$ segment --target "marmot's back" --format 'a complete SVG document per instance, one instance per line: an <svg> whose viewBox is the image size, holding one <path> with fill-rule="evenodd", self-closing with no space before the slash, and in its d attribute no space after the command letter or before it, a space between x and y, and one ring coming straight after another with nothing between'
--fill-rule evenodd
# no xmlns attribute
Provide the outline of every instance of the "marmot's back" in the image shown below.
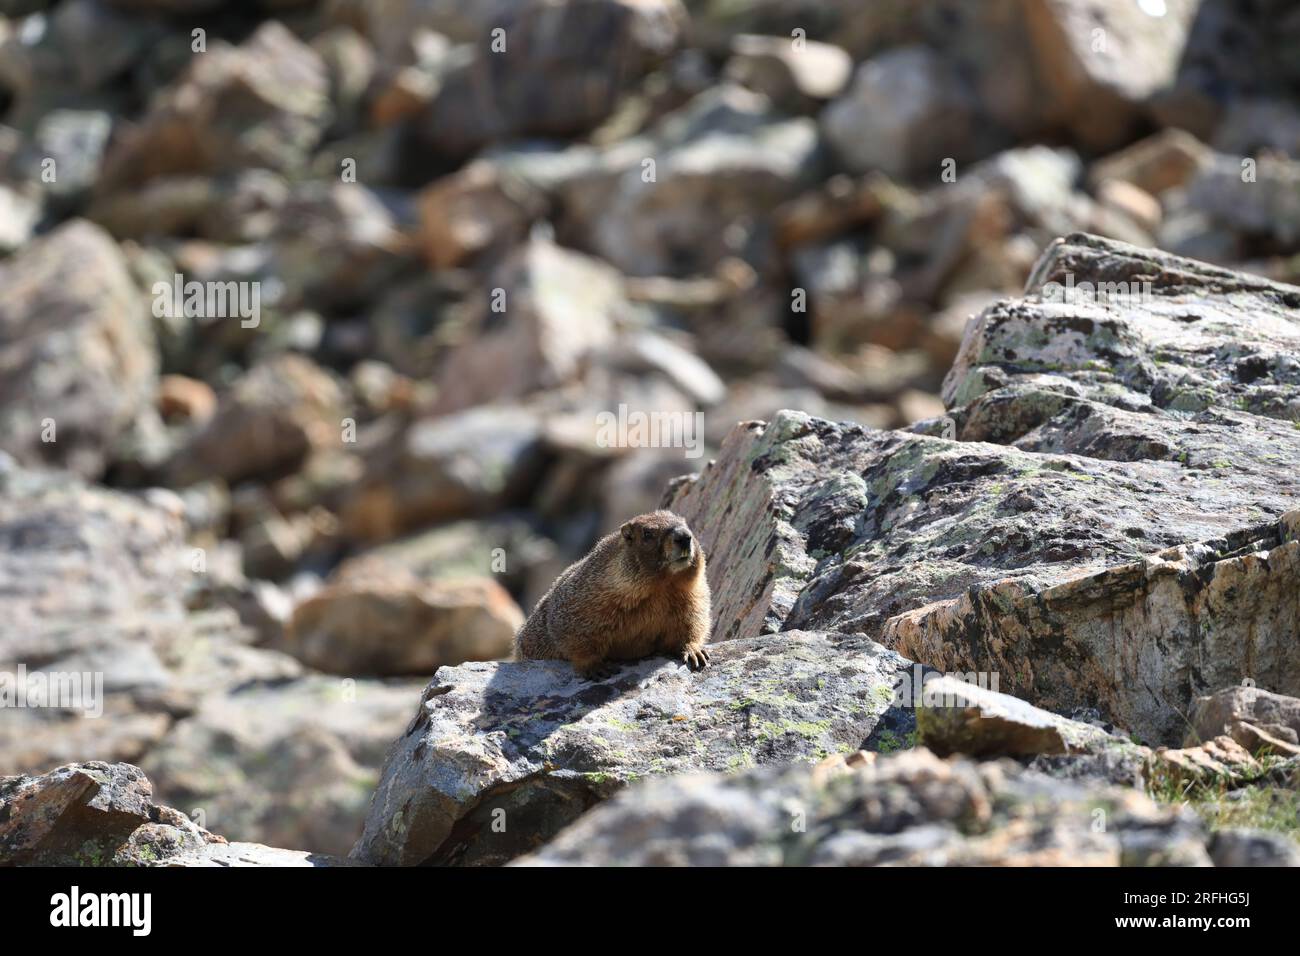
<svg viewBox="0 0 1300 956"><path fill-rule="evenodd" d="M684 520L671 512L659 511L628 520L618 532L602 538L588 555L562 572L534 609L516 637L516 659L569 659L584 675L596 676L607 670L607 661L639 658L658 653L679 656L694 668L705 666L709 658L704 646L709 634L711 611L704 556Z"/></svg>
<svg viewBox="0 0 1300 956"><path fill-rule="evenodd" d="M591 578L599 581L603 569L612 562L617 545L618 534L611 534L601 539L587 555L563 570L540 600L515 637L515 660L534 659L567 659L567 656L552 638L550 626L554 609L558 607L560 622L566 615L566 608L576 602L570 595L574 593L581 594Z"/></svg>

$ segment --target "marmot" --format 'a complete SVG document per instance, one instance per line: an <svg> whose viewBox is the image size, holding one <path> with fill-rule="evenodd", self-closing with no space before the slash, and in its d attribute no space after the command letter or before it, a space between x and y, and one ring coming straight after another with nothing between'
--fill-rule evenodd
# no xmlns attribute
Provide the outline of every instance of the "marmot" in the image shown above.
<svg viewBox="0 0 1300 956"><path fill-rule="evenodd" d="M589 554L562 572L531 613L515 637L515 659L565 659L582 675L596 680L607 676L614 670L609 661L640 659L657 653L679 658L695 671L709 664L707 647L711 619L710 593L705 574L706 559L684 519L670 511L657 511L635 517L599 541Z"/></svg>

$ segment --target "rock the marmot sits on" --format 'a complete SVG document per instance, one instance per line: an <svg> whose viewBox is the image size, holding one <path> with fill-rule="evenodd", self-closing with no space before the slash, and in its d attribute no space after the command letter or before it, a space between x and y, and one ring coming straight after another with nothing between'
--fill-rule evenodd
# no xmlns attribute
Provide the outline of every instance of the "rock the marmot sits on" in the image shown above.
<svg viewBox="0 0 1300 956"><path fill-rule="evenodd" d="M599 541L588 555L562 572L522 626L515 638L515 659L561 659L570 661L583 676L599 679L613 672L611 661L632 660L660 653L679 658L695 671L707 665L710 657L705 646L710 630L710 593L705 574L705 557L685 521L673 512L658 511L633 518Z"/></svg>

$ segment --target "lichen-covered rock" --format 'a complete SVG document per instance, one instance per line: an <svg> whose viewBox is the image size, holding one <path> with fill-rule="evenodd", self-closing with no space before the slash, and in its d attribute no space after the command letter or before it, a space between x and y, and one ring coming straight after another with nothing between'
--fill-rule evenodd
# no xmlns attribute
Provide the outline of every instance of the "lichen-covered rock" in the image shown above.
<svg viewBox="0 0 1300 956"><path fill-rule="evenodd" d="M736 640L715 649L710 667L695 674L676 662L652 659L625 666L615 678L596 683L579 678L566 662L480 663L440 669L426 690L414 719L389 755L353 858L376 864L501 863L533 848L594 804L636 778L698 770L733 770L754 765L821 758L833 753L902 743L915 726L911 711L894 703L893 687L909 662L858 636L788 631L780 635Z"/></svg>
<svg viewBox="0 0 1300 956"><path fill-rule="evenodd" d="M1207 490L1188 485L1179 467L1170 463L1112 462L1065 454L1037 454L981 443L952 441L903 432L877 432L785 411L768 423L742 423L727 437L717 459L695 480L678 485L668 505L685 516L709 552L717 641L752 628L828 627L872 632L897 614L1006 579L1055 584L1113 562L1138 560L1157 549L1226 533L1270 512L1280 515L1300 490L1285 469L1286 448L1273 482L1224 469L1220 486Z"/></svg>
<svg viewBox="0 0 1300 956"><path fill-rule="evenodd" d="M1049 390L1128 410L1153 413L1154 419L1175 422L1181 413L1244 411L1290 423L1300 419L1300 288L1093 236L1074 234L1049 245L1033 271L1024 299L992 306L968 327L962 349L944 384L944 400L956 410L999 388L1030 382Z"/></svg>
<svg viewBox="0 0 1300 956"><path fill-rule="evenodd" d="M1235 683L1251 675L1269 685L1300 692L1300 668L1292 649L1300 620L1300 513L1293 512L1280 522L1213 541L1196 543L1041 588L1009 580L896 616L887 623L881 640L918 660L941 669L991 671L1002 675L1004 689L1055 711L1095 705L1112 720L1152 743L1174 743L1182 738L1192 700L1210 688Z"/></svg>
<svg viewBox="0 0 1300 956"><path fill-rule="evenodd" d="M1191 811L1160 807L1137 790L1071 783L1028 771L1008 760L976 764L962 757L944 761L920 747L821 776L805 767L763 768L736 775L689 775L639 784L592 811L537 852L518 861L522 865L775 866L839 865L1006 866L1208 866L1205 831Z"/></svg>
<svg viewBox="0 0 1300 956"><path fill-rule="evenodd" d="M154 805L149 781L139 769L130 765L92 762L61 767L42 777L0 777L0 863L7 865L62 865L149 864L180 850L193 851L215 838L180 813Z"/></svg>
<svg viewBox="0 0 1300 956"><path fill-rule="evenodd" d="M1174 521L1183 506L1228 511L1217 535L1185 537L1177 548L1042 590L1009 585L893 621L899 648L929 664L922 642L955 667L964 655L950 640L959 631L966 646L996 647L1003 663L1049 636L1076 656L1076 676L1044 674L1064 655L1036 661L1031 653L1008 689L1053 709L1099 700L1117 722L1158 744L1181 740L1184 713L1195 695L1250 679L1287 694L1300 680L1289 649L1298 619L1296 513L1278 515L1300 498L1292 481L1300 451L1300 364L1300 289L1152 251L1076 234L1052 245L1035 268L1024 300L993 306L972 322L944 390L959 439L998 442L1036 453L1064 453L1164 470L1184 491L1161 495L1145 506ZM992 609L980 625L980 605Z"/></svg>
<svg viewBox="0 0 1300 956"><path fill-rule="evenodd" d="M677 484L667 504L686 517L709 552L716 641L741 633L796 628L862 630L917 661L946 671L1000 673L1002 689L1054 711L1097 705L1105 716L1156 745L1181 740L1183 714L1194 696L1250 677L1282 693L1294 693L1300 679L1289 649L1300 618L1295 507L1300 498L1300 433L1294 426L1300 381L1293 366L1300 336L1300 289L1093 237L1073 236L1051 247L1036 268L1025 299L993 305L971 323L945 389L954 441L915 433L874 432L782 411L770 424L744 423L728 436L717 459L696 479Z"/></svg>

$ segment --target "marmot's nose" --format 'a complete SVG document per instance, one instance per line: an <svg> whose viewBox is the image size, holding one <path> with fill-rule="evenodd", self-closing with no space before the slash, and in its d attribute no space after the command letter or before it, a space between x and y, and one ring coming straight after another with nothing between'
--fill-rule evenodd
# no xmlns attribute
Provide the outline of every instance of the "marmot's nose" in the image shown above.
<svg viewBox="0 0 1300 956"><path fill-rule="evenodd" d="M685 529L678 529L672 533L672 539L678 546L685 547L691 542L691 533Z"/></svg>

